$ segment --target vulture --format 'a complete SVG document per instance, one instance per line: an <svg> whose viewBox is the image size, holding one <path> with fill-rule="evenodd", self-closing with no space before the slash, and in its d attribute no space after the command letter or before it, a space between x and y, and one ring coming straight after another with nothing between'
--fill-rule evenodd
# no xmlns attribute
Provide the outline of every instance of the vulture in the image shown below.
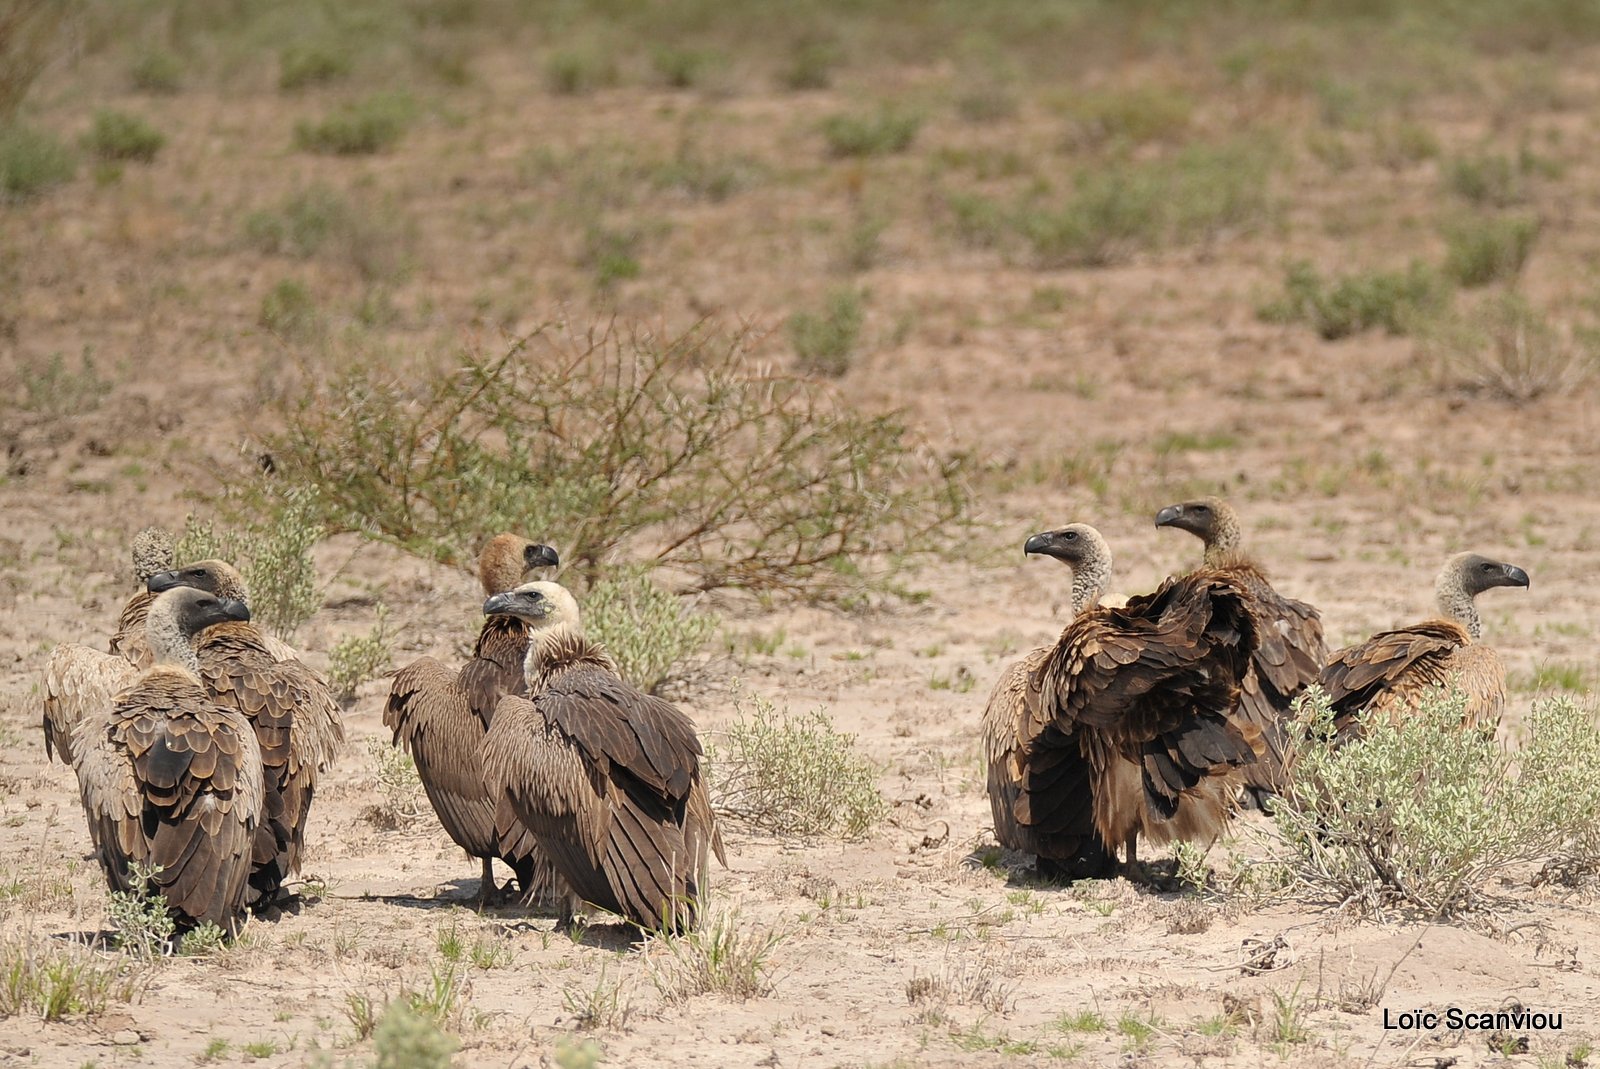
<svg viewBox="0 0 1600 1069"><path fill-rule="evenodd" d="M146 638L146 614L155 596L143 587L151 576L175 567L174 547L171 535L162 528L152 526L141 530L132 542L132 556L135 576L140 588L126 603L109 644L110 653L121 655L138 668L148 667L153 660Z"/></svg>
<svg viewBox="0 0 1600 1069"><path fill-rule="evenodd" d="M1247 607L1255 622L1258 643L1241 684L1240 713L1260 731L1267 747L1259 761L1240 770L1243 782L1258 804L1282 788L1290 745L1281 720L1290 714L1292 701L1317 678L1328 655L1319 612L1311 605L1283 596L1274 589L1261 566L1241 549L1241 529L1235 509L1218 498L1204 498L1162 508L1155 517L1156 527L1174 527L1199 537L1204 545L1203 568L1228 574L1247 595Z"/></svg>
<svg viewBox="0 0 1600 1069"><path fill-rule="evenodd" d="M1460 553L1448 558L1437 577L1435 591L1440 617L1402 628L1380 632L1364 642L1334 653L1318 679L1332 706L1337 739L1360 738L1362 715L1368 711L1393 718L1416 706L1437 688L1458 686L1466 698L1463 726L1495 730L1506 703L1505 668L1495 650L1480 643L1481 623L1475 604L1475 596L1494 587L1529 587L1529 575L1522 568L1473 553Z"/></svg>
<svg viewBox="0 0 1600 1069"><path fill-rule="evenodd" d="M213 699L243 714L254 729L264 768L264 802L261 822L256 826L250 882L252 909L273 918L291 901L282 884L298 872L306 822L319 775L330 766L344 737L341 713L323 678L297 658L279 659L285 644L270 642L253 623L234 619L207 629L195 640L200 679ZM245 601L244 580L232 566L220 560L205 560L151 576L146 588L157 594L178 587L193 587L223 598Z"/></svg>
<svg viewBox="0 0 1600 1069"><path fill-rule="evenodd" d="M1256 639L1245 592L1229 577L1204 570L1164 582L1155 593L1132 598L1121 608L1097 603L1111 570L1111 553L1100 533L1086 524L1075 524L1028 538L1024 553L1053 556L1071 567L1073 617L1055 645L1036 650L1004 671L984 712L984 747L996 834L1003 846L1036 854L1041 877L1074 879L1110 874L1117 846L1125 844L1131 867L1139 834L1155 841L1215 839L1231 813L1238 782L1235 770L1256 760L1263 748L1259 730L1235 712L1235 703Z"/></svg>
<svg viewBox="0 0 1600 1069"><path fill-rule="evenodd" d="M395 674L384 716L384 725L392 730L394 742L409 751L436 815L453 841L482 862L479 905L485 905L495 887L492 860L499 856L514 872L524 902L554 890L560 879L539 853L531 833L519 823L508 805L492 795L485 781L481 746L501 697L527 694L524 665L528 647L529 625L516 616L496 614L485 618L471 658L457 675L432 657L422 657ZM479 579L486 598L513 590L535 569L559 566L557 551L508 533L492 538L478 557Z"/></svg>
<svg viewBox="0 0 1600 1069"><path fill-rule="evenodd" d="M691 720L675 707L626 683L603 648L583 634L576 602L566 588L551 582L532 582L490 597L483 606L485 615L514 615L531 628L525 663L527 695L502 697L482 745L484 769L493 794L508 801L577 900L611 911L644 929L682 931L693 928L707 883L708 852L727 864L702 775L702 749Z"/></svg>
<svg viewBox="0 0 1600 1069"><path fill-rule="evenodd" d="M148 605L147 642L154 664L136 675L99 714L81 721L76 736L79 756L76 768L84 810L100 862L113 892L138 890L163 895L181 931L209 922L234 936L244 921L254 840L263 802L262 756L250 723L236 710L218 703L201 682L193 642L211 628L246 622L250 614L242 602L183 587L164 593ZM129 869L132 863L159 868L141 888L135 888Z"/></svg>
<svg viewBox="0 0 1600 1069"><path fill-rule="evenodd" d="M76 643L63 643L53 649L46 666L43 684L43 713L42 724L47 757L59 759L70 767L77 765L76 730L80 724L104 714L111 706L113 698L137 678L140 670L122 656L105 653ZM148 650L147 642L141 638L140 647Z"/></svg>

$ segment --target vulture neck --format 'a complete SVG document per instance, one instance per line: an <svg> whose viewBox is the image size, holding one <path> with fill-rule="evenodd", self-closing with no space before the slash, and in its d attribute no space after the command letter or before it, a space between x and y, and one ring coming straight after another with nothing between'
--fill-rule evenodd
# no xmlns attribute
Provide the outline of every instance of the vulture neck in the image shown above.
<svg viewBox="0 0 1600 1069"><path fill-rule="evenodd" d="M1445 616L1463 626L1474 642L1481 638L1481 620L1473 599L1463 588L1458 577L1451 575L1441 575L1436 590L1437 606Z"/></svg>
<svg viewBox="0 0 1600 1069"><path fill-rule="evenodd" d="M1074 568L1072 586L1072 613L1076 616L1097 605L1100 597L1109 581L1111 568L1109 559L1103 556L1087 559Z"/></svg>
<svg viewBox="0 0 1600 1069"><path fill-rule="evenodd" d="M593 662L609 667L609 662L598 645L587 638L577 624L564 622L534 631L530 635L525 664L525 678L531 695L541 690L556 673L584 662Z"/></svg>
<svg viewBox="0 0 1600 1069"><path fill-rule="evenodd" d="M182 634L175 620L169 616L150 616L147 621L148 642L156 665L177 666L198 679L200 668L196 652L190 638Z"/></svg>
<svg viewBox="0 0 1600 1069"><path fill-rule="evenodd" d="M1205 546L1203 557L1204 564L1209 567L1222 567L1243 557L1241 546L1241 533L1236 519L1232 515L1224 514L1219 516L1215 528Z"/></svg>

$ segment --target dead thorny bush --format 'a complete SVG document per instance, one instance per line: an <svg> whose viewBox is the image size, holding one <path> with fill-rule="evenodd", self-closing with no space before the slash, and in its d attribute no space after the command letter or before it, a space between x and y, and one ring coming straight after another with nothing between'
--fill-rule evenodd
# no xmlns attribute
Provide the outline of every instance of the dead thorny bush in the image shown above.
<svg viewBox="0 0 1600 1069"><path fill-rule="evenodd" d="M1432 360L1442 384L1517 403L1526 403L1545 395L1574 389L1600 369L1594 336L1562 328L1514 292L1489 297L1466 313L1442 316L1425 332L1423 354Z"/></svg>
<svg viewBox="0 0 1600 1069"><path fill-rule="evenodd" d="M734 588L846 598L885 580L898 560L943 546L967 511L962 460L917 444L895 413L862 415L817 382L772 372L749 359L750 330L724 335L705 324L673 336L620 327L582 335L553 327L535 331L493 357L470 352L448 367L403 378L378 365L358 366L283 403L284 430L263 443L276 471L245 494L248 508L279 479L307 489L329 531L355 530L452 564L470 560L473 548L498 531L518 530L559 543L564 560L592 580L603 563L619 557L684 572L692 589Z"/></svg>
<svg viewBox="0 0 1600 1069"><path fill-rule="evenodd" d="M1289 892L1378 912L1398 906L1449 918L1483 904L1486 881L1516 866L1552 858L1565 864L1592 861L1600 844L1593 814L1600 809L1600 735L1595 726L1595 710L1564 695L1535 701L1524 747L1514 755L1501 748L1490 733L1461 727L1465 698L1442 688L1393 724L1384 716L1366 718L1364 739L1337 745L1326 695L1314 688L1300 703L1293 725L1301 739L1289 787L1272 812L1282 842L1276 860L1295 878Z"/></svg>

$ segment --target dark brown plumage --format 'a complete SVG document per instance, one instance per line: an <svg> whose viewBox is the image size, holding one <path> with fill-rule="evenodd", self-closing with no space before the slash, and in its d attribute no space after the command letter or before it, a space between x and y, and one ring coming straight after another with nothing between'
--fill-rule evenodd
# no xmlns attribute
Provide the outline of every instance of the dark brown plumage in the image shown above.
<svg viewBox="0 0 1600 1069"><path fill-rule="evenodd" d="M1242 590L1225 578L1202 573L1164 583L1154 594L1133 598L1120 609L1096 605L1099 589L1110 572L1109 550L1093 527L1077 524L1030 538L1025 551L1059 557L1074 568L1074 617L1055 646L1039 650L1005 672L986 709L984 734L997 836L1004 845L1038 854L1043 875L1100 875L1118 845L1127 844L1131 863L1138 833L1158 840L1215 838L1226 821L1237 782L1233 770L1254 761L1262 748L1259 732L1235 713L1234 704L1255 638Z"/></svg>
<svg viewBox="0 0 1600 1069"><path fill-rule="evenodd" d="M491 794L485 781L481 745L501 697L527 694L524 665L528 644L528 624L512 615L486 617L471 657L457 676L431 657L420 658L394 676L383 722L411 755L434 810L449 836L470 855L482 859L480 903L486 903L494 885L492 859L499 857L514 870L524 901L558 891L559 880L549 863L540 857L534 836L518 822L509 805ZM479 558L479 577L486 597L512 590L534 569L558 566L559 558L552 548L504 533L489 541Z"/></svg>
<svg viewBox="0 0 1600 1069"><path fill-rule="evenodd" d="M1471 553L1460 553L1447 560L1436 581L1436 601L1443 618L1383 632L1334 654L1318 680L1328 695L1339 739L1359 738L1365 714L1397 716L1444 688L1458 687L1466 699L1463 725L1493 730L1498 724L1506 703L1504 664L1492 648L1480 643L1481 625L1474 598L1485 590L1503 586L1529 587L1529 575L1521 568Z"/></svg>
<svg viewBox="0 0 1600 1069"><path fill-rule="evenodd" d="M1166 507L1156 515L1156 527L1170 526L1195 534L1205 544L1203 567L1229 576L1247 596L1247 607L1256 625L1258 643L1241 684L1240 713L1260 731L1267 747L1259 761L1240 770L1245 785L1258 795L1281 791L1291 743L1281 721L1290 714L1293 700L1317 678L1328 655L1319 612L1308 603L1285 597L1273 587L1261 566L1241 549L1241 528L1234 508L1217 498L1205 498Z"/></svg>
<svg viewBox="0 0 1600 1069"><path fill-rule="evenodd" d="M344 738L342 715L323 678L297 658L280 661L267 637L249 622L229 621L206 630L195 642L199 676L212 698L242 713L254 728L263 764L265 795L261 820L256 829L251 878L252 908L271 915L293 900L282 885L299 871L306 823L320 774L330 767ZM182 586L225 595L244 588L237 571L223 561L207 560L150 577L146 587L156 593Z"/></svg>
<svg viewBox="0 0 1600 1069"><path fill-rule="evenodd" d="M219 599L200 590L173 590L153 601L148 616L148 645L157 663L137 676L104 714L80 724L76 740L81 756L76 769L90 833L111 889L131 891L130 864L161 867L141 889L164 896L181 929L209 921L232 935L243 924L253 840L263 797L261 756L252 729L238 712L215 703L198 679L190 640L210 627L249 618L242 602Z"/></svg>
<svg viewBox="0 0 1600 1069"><path fill-rule="evenodd" d="M695 925L711 852L724 857L701 771L702 750L691 720L673 706L622 681L608 655L581 633L576 603L565 589L554 583L532 583L486 600L484 612L517 615L533 627L526 663L528 696L502 698L483 744L484 767L493 791L507 800L579 900L612 911L647 929L685 930Z"/></svg>

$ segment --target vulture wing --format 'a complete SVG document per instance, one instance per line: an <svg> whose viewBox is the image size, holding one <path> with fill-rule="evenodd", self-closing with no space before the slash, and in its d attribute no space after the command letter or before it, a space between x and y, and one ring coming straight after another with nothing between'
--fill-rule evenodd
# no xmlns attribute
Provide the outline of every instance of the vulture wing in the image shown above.
<svg viewBox="0 0 1600 1069"><path fill-rule="evenodd" d="M495 825L495 802L485 783L481 747L486 728L471 708L466 693L452 673L432 657L423 657L395 674L384 716L384 725L394 732L394 741L411 754L429 799L447 833L470 854L481 858L498 854Z"/></svg>
<svg viewBox="0 0 1600 1069"><path fill-rule="evenodd" d="M140 670L150 667L154 659L147 640L146 624L149 607L157 595L141 589L127 601L119 618L118 624L109 644L110 652L124 658Z"/></svg>
<svg viewBox="0 0 1600 1069"><path fill-rule="evenodd" d="M1249 786L1278 791L1288 756L1289 742L1281 721L1290 711L1293 700L1309 685L1316 682L1328 655L1319 612L1309 604L1280 595L1253 567L1243 574L1243 585L1250 596L1249 607L1255 623L1258 644L1252 655L1249 669L1242 678L1239 705L1242 718L1260 731L1266 747L1260 761L1243 769L1244 782Z"/></svg>
<svg viewBox="0 0 1600 1069"><path fill-rule="evenodd" d="M103 721L113 708L116 696L138 678L139 670L122 657L108 654L77 644L61 644L53 649L45 670L42 726L48 758L58 755L65 764L73 765L77 751L73 733L80 725Z"/></svg>
<svg viewBox="0 0 1600 1069"><path fill-rule="evenodd" d="M475 646L473 656L461 670L460 685L466 696L472 711L487 729L501 698L509 695L525 696L527 692L524 664L529 644L527 624L513 617L505 616L486 617Z"/></svg>
<svg viewBox="0 0 1600 1069"><path fill-rule="evenodd" d="M1377 633L1366 641L1334 653L1318 679L1333 706L1335 731L1340 739L1360 737L1360 714L1369 708L1385 709L1419 701L1426 688L1449 685L1459 670L1455 663L1458 654L1473 644L1466 630L1447 620L1434 620L1407 627Z"/></svg>

